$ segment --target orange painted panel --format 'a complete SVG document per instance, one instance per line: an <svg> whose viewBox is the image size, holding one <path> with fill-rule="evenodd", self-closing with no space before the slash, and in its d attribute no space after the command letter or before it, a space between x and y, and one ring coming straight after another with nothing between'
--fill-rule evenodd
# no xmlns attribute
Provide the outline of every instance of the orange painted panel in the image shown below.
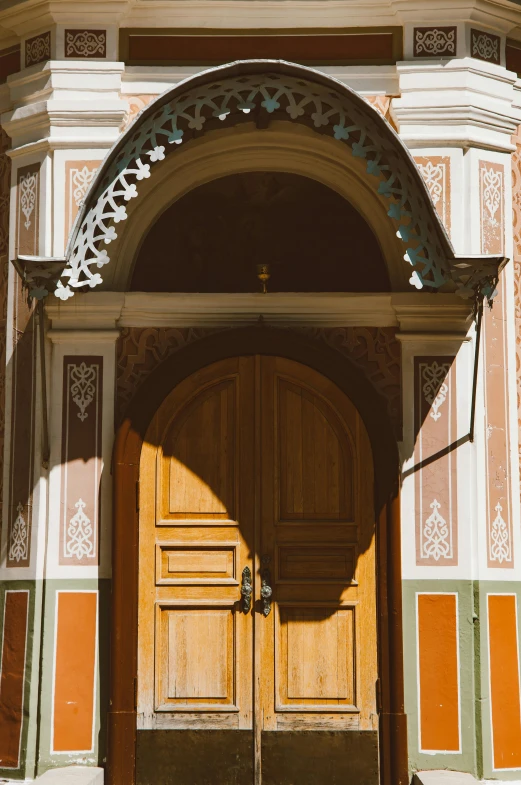
<svg viewBox="0 0 521 785"><path fill-rule="evenodd" d="M521 721L518 637L516 614L516 597L512 595L488 595L490 679L493 743L493 769L509 769L521 767Z"/></svg>
<svg viewBox="0 0 521 785"><path fill-rule="evenodd" d="M452 594L418 594L418 604L419 687L420 693L420 745L422 750L431 751L460 751L459 730L458 646L457 633L457 597Z"/></svg>
<svg viewBox="0 0 521 785"><path fill-rule="evenodd" d="M91 751L93 742L94 687L95 679L97 607L97 592L74 592L58 592L55 665L53 740L53 751Z"/></svg>

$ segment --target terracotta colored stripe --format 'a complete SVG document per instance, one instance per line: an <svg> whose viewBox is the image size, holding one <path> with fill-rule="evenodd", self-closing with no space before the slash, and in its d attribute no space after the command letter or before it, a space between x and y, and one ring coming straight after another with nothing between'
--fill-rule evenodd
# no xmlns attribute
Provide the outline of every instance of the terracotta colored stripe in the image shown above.
<svg viewBox="0 0 521 785"><path fill-rule="evenodd" d="M435 594L418 594L418 604L419 687L420 691L420 746L423 751L460 751L459 733L458 647L457 634L457 600L455 595Z"/></svg>
<svg viewBox="0 0 521 785"><path fill-rule="evenodd" d="M93 742L94 694L96 650L97 592L58 592L55 668L53 735L53 751L91 751Z"/></svg>
<svg viewBox="0 0 521 785"><path fill-rule="evenodd" d="M336 62L381 60L395 62L392 33L365 33L361 34L313 35L267 35L251 36L247 35L191 36L130 34L128 41L130 62L140 62L212 63L231 62L237 59L284 59L299 62Z"/></svg>
<svg viewBox="0 0 521 785"><path fill-rule="evenodd" d="M517 622L516 615L516 597L512 595L488 595L490 679L494 769L504 769L521 768L521 715Z"/></svg>
<svg viewBox="0 0 521 785"><path fill-rule="evenodd" d="M18 768L23 718L23 703L26 650L27 622L29 591L6 591L5 599L0 685L0 768Z"/></svg>

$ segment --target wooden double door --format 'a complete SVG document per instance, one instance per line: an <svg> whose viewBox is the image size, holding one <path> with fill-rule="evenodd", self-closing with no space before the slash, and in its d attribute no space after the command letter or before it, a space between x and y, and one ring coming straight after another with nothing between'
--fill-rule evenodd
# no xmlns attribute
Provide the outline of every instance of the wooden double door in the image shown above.
<svg viewBox="0 0 521 785"><path fill-rule="evenodd" d="M377 785L378 775L377 656L374 521L372 457L368 437L358 412L336 385L310 368L276 356L243 356L220 361L197 372L178 385L160 407L147 433L140 465L139 594L137 785Z"/></svg>

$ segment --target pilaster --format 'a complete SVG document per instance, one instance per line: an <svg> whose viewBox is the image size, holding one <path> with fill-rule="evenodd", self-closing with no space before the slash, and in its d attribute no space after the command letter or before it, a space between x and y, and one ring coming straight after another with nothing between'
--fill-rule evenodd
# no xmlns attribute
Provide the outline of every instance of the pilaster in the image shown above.
<svg viewBox="0 0 521 785"><path fill-rule="evenodd" d="M119 333L116 329L70 330L51 329L48 334L52 345L50 369L50 450L47 551L44 576L46 592L42 617L43 633L41 702L42 715L50 718L50 722L41 725L39 741L39 773L52 766L76 763L96 765L103 761L105 753L107 697L106 682L108 663L108 621L111 567L112 491L110 467L114 430L115 342ZM85 655L72 661L68 654L70 636L78 637Z"/></svg>
<svg viewBox="0 0 521 785"><path fill-rule="evenodd" d="M502 274L492 310L485 307L482 323L474 414L474 434L470 432L477 326L469 324L467 341L428 341L402 332L404 399L404 475L402 503L404 606L414 620L413 629L405 628L406 673L410 666L417 679L406 681L411 765L421 769L453 769L487 777L519 778L519 769L505 765L515 751L506 752L497 719L501 698L493 685L495 633L498 613L516 613L521 576L519 526L516 388L516 354L513 265L509 263ZM441 28L434 23L411 22L405 31L406 62L397 63L401 96L392 102L392 115L425 180L434 203L457 252L464 254L503 254L512 259L512 237L507 228L512 209L511 170L512 136L519 122L516 75L504 69L504 29L481 29L477 24L448 21ZM447 676L443 698L432 703L428 673L435 667L426 649L432 629L438 629L437 640L446 640L435 656L454 677ZM441 701L447 710L432 722ZM505 624L517 624L516 618L505 618ZM456 425L449 425L453 406ZM497 603L488 596L499 593ZM478 41L476 29L484 36Z"/></svg>

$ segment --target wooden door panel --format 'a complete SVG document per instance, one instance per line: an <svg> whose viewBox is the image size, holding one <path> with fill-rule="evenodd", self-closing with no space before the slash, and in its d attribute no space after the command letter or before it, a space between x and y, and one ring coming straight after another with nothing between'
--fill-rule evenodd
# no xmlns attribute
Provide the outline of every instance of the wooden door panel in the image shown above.
<svg viewBox="0 0 521 785"><path fill-rule="evenodd" d="M262 726L265 731L275 731L372 730L377 727L376 690L377 679L374 520L372 493L372 459L368 439L356 409L334 384L312 370L282 358L262 358L262 505L261 554L273 564L273 611L261 625L262 647Z"/></svg>
<svg viewBox="0 0 521 785"><path fill-rule="evenodd" d="M319 525L310 526L308 523L296 522L279 522L277 533L277 542L281 544L284 543L293 543L312 544L317 547L325 543L331 543L335 545L352 544L356 546L358 539L358 526L354 523L335 522L335 523L319 521ZM272 520L278 520L276 515L272 515ZM281 525L283 523L288 525Z"/></svg>
<svg viewBox="0 0 521 785"><path fill-rule="evenodd" d="M355 678L356 668L354 638L354 608L311 607L279 605L277 637L278 643L278 654L276 668L277 711L315 711L326 708L329 712L337 710L355 710Z"/></svg>
<svg viewBox="0 0 521 785"><path fill-rule="evenodd" d="M278 451L280 458L279 474L280 484L280 520L350 520L352 516L352 483L353 461L351 446L335 412L322 400L308 389L278 377Z"/></svg>
<svg viewBox="0 0 521 785"><path fill-rule="evenodd" d="M187 733L203 759L212 733L218 735L224 756L246 745L251 751L251 765L240 768L248 783L290 782L285 773L277 780L275 760L280 758L283 772L300 771L298 762L291 759L300 742L294 731L306 730L306 750L313 748L315 757L341 754L351 745L332 739L362 730L377 738L376 688L377 672L374 528L372 458L367 434L354 407L336 386L310 368L276 357L229 358L199 371L178 385L159 409L145 440L141 463L138 688L138 727L154 734L173 733L164 753L176 769L186 757L176 741ZM244 614L240 592L243 567L250 567L253 586L252 610ZM263 616L260 592L260 570L273 589L270 614ZM353 762L329 760L331 772L343 770L347 782L357 770L360 756ZM197 770L210 782L219 756L208 753ZM371 775L365 782L376 782L377 744L365 744ZM323 766L313 768L313 783L330 785ZM261 781L260 760L265 768Z"/></svg>
<svg viewBox="0 0 521 785"><path fill-rule="evenodd" d="M235 638L234 605L222 606L174 607L157 604L156 661L157 711L182 711L235 710L234 698L235 690Z"/></svg>
<svg viewBox="0 0 521 785"><path fill-rule="evenodd" d="M284 546L278 546L277 573L279 581L305 582L324 581L333 581L345 585L353 582L356 559L355 546L326 546L306 545L299 543L298 545Z"/></svg>
<svg viewBox="0 0 521 785"><path fill-rule="evenodd" d="M229 584L238 585L236 574L236 544L216 544L212 546L184 546L177 543L162 543L156 545L156 583L168 585L205 584L215 585L222 584Z"/></svg>
<svg viewBox="0 0 521 785"><path fill-rule="evenodd" d="M162 468L164 479L160 476L160 492L161 508L158 518L163 521L171 519L196 519L235 520L236 474L235 468L237 443L236 426L237 407L236 393L237 377L218 383L205 390L182 411L176 419L163 445L164 462Z"/></svg>
<svg viewBox="0 0 521 785"><path fill-rule="evenodd" d="M140 639L138 653L138 705L140 729L185 729L235 732L252 728L252 616L241 612L240 577L244 566L252 566L254 503L254 423L253 358L232 358L201 370L176 387L157 412L144 444L141 464L140 523Z"/></svg>

